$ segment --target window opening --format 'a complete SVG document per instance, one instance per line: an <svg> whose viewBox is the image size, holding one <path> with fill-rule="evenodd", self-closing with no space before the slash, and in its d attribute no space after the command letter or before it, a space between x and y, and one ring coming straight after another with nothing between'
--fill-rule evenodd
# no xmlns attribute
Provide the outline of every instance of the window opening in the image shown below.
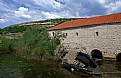
<svg viewBox="0 0 121 78"><path fill-rule="evenodd" d="M78 33L75 34L78 36Z"/></svg>
<svg viewBox="0 0 121 78"><path fill-rule="evenodd" d="M55 35L54 31L53 33L53 37Z"/></svg>
<svg viewBox="0 0 121 78"><path fill-rule="evenodd" d="M96 35L99 36L99 32L96 32Z"/></svg>
<svg viewBox="0 0 121 78"><path fill-rule="evenodd" d="M67 37L67 32L66 35Z"/></svg>

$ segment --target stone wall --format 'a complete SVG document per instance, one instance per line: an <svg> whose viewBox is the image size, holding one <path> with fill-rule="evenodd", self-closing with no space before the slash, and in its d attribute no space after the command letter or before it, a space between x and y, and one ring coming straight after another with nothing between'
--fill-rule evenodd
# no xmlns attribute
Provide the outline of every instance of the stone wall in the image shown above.
<svg viewBox="0 0 121 78"><path fill-rule="evenodd" d="M49 30L50 36L53 36L53 33L57 33L55 32L60 31L63 33L65 33L65 35L67 35L65 39L63 40L61 44L62 44L68 49L75 49L76 47L76 51L81 51L85 52L90 55L91 55L91 51L95 49L97 49L101 51L103 55L103 57L117 58L116 57L116 55L119 53L121 53L121 23L117 23L113 24L105 24L99 25L87 26L72 28L58 30L50 31Z"/></svg>

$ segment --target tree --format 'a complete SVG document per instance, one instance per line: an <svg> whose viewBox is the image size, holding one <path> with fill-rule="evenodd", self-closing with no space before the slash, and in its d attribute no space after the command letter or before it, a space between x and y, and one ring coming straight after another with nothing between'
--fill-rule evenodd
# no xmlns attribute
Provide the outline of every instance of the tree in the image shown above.
<svg viewBox="0 0 121 78"><path fill-rule="evenodd" d="M54 50L55 50L57 45L59 44L57 43L60 43L57 37L53 38L50 38L50 37L46 28L43 28L39 29L29 29L23 32L23 36L21 40L20 40L23 45L23 47L26 46L28 47L30 53L28 54L34 54L35 55L41 60L45 54L48 54L53 55L54 54Z"/></svg>

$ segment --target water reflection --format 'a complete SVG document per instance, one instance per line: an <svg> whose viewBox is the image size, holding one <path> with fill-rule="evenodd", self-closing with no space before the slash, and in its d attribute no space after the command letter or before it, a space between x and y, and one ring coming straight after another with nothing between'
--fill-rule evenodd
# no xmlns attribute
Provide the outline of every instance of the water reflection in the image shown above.
<svg viewBox="0 0 121 78"><path fill-rule="evenodd" d="M121 71L121 62L118 62L117 60L116 65L116 69L119 71Z"/></svg>
<svg viewBox="0 0 121 78"><path fill-rule="evenodd" d="M114 72L121 71L121 61L119 61L111 60L113 61L109 60L100 60L102 61L97 61L97 63L102 70L102 71L107 72Z"/></svg>

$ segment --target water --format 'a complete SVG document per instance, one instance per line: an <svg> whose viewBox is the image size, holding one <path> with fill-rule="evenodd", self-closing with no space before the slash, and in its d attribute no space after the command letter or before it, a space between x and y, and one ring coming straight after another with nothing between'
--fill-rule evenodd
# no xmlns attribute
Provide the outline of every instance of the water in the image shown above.
<svg viewBox="0 0 121 78"><path fill-rule="evenodd" d="M116 62L116 69L119 71L121 71L121 62Z"/></svg>
<svg viewBox="0 0 121 78"><path fill-rule="evenodd" d="M97 62L99 66L103 73L102 75L97 75L99 76L93 75L91 75L80 72L75 72L74 74L79 76L81 78L121 78L121 62L116 62L114 59L113 61L107 60L101 60L103 61L99 61Z"/></svg>
<svg viewBox="0 0 121 78"><path fill-rule="evenodd" d="M97 62L103 73L102 78L121 78L121 62L117 62L114 60L104 60Z"/></svg>
<svg viewBox="0 0 121 78"><path fill-rule="evenodd" d="M87 74L82 72L69 72L65 70L67 69L64 69L59 65L55 63L50 64L52 63L51 62L47 64L45 63L46 64L40 63L36 63L30 67L30 66L26 68L25 67L23 73L22 71L23 69L16 68L14 67L15 68L10 68L10 66L12 66L16 64L17 66L17 64L21 66L21 63L15 62L18 60L10 60L10 59L14 59L13 58L6 56L5 55L4 59L2 58L1 56L1 60L4 60L5 61L0 63L4 63L2 64L0 66L0 78L11 78L9 77L16 78L16 77L23 78L37 78L35 77L42 78L37 76L40 75L41 77L41 72L45 72L44 74L48 76L48 74L46 73L52 74L50 78L54 77L56 78L60 76L61 73L62 75L62 72L60 72L58 72L59 71L60 71L59 69L60 67L61 71L62 71L63 70L63 77L65 74L69 76L67 77L66 78L70 77L69 78L71 77L74 78L121 78L121 62L116 62L115 60L111 61L109 60L105 60L99 61L97 62L103 73L104 74L99 76ZM8 67L3 66L3 68L2 65L4 65L5 62ZM54 71L58 73L59 74L53 74L53 70ZM7 58L9 59L5 59L5 58ZM59 70L57 71L56 70L56 69ZM46 72L45 70L46 68ZM23 67L23 64L22 65Z"/></svg>
<svg viewBox="0 0 121 78"><path fill-rule="evenodd" d="M98 64L103 72L121 72L121 62L112 61L108 60L105 60L98 62Z"/></svg>

